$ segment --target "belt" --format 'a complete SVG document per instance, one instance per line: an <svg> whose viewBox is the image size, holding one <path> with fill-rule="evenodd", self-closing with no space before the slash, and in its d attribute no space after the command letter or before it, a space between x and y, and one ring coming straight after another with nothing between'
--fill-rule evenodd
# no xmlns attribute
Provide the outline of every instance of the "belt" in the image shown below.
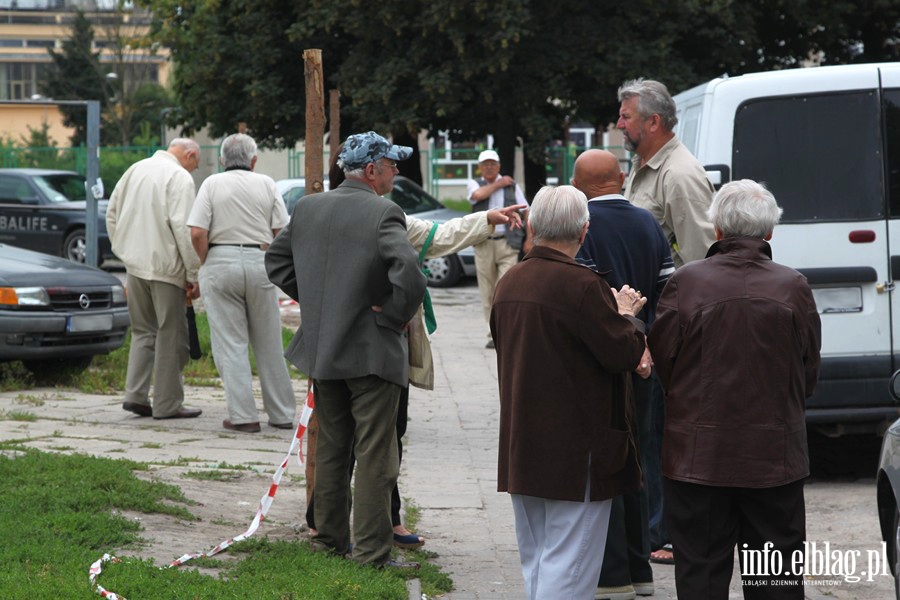
<svg viewBox="0 0 900 600"><path fill-rule="evenodd" d="M258 244L250 244L228 243L209 243L208 245L210 248L218 246L225 246L245 248L252 248L262 250L262 245Z"/></svg>
<svg viewBox="0 0 900 600"><path fill-rule="evenodd" d="M502 235L496 235L488 237L489 240L497 240L504 239L506 238L505 234L500 234Z"/></svg>

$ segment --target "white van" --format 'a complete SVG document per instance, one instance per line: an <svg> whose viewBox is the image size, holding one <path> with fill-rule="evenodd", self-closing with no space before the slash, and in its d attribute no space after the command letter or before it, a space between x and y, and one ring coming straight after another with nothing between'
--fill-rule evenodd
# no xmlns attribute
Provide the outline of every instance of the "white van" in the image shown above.
<svg viewBox="0 0 900 600"><path fill-rule="evenodd" d="M747 178L765 182L785 211L781 223L775 230L772 242L774 260L800 270L811 283L822 321L822 367L817 392L807 401L807 423L831 435L869 431L882 432L900 413L889 392L889 377L900 365L900 303L893 281L900 276L900 62L785 70L716 79L674 96L679 120L675 133L705 167L716 187L730 180Z"/></svg>

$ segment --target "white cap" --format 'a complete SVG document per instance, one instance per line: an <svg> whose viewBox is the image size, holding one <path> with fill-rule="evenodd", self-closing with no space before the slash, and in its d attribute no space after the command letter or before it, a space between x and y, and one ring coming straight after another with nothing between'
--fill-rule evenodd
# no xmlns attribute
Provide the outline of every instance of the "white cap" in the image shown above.
<svg viewBox="0 0 900 600"><path fill-rule="evenodd" d="M491 160L495 161L499 163L500 161L499 156L496 151L492 150L485 150L480 153L478 159L478 163L485 162L483 161Z"/></svg>

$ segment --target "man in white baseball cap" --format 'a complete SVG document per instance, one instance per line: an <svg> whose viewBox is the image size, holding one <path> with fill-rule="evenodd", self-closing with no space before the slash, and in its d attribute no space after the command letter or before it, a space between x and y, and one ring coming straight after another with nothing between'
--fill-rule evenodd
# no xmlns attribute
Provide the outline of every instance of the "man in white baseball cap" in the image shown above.
<svg viewBox="0 0 900 600"><path fill-rule="evenodd" d="M489 323L493 296L497 281L517 262L524 238L524 229L509 229L502 225L497 225L492 236L483 242L474 246L476 273L486 323ZM485 211L528 202L520 187L510 175L500 175L500 158L495 150L483 150L477 158L481 176L468 182L467 197L472 206L472 212ZM494 348L493 340L489 338L486 348Z"/></svg>

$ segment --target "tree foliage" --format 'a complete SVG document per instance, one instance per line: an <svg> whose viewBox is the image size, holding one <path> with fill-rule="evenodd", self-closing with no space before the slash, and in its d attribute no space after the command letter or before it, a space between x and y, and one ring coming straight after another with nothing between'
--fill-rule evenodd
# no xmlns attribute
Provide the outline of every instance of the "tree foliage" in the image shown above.
<svg viewBox="0 0 900 600"><path fill-rule="evenodd" d="M341 90L343 131L374 129L399 135L446 128L457 138L474 138L493 133L504 163L511 161L516 143L523 143L531 166L541 167L547 141L560 137L566 119L586 120L602 127L616 118L616 89L624 80L642 76L660 79L676 92L716 76L795 67L821 50L825 64L898 59L900 10L895 0L839 0L825 5L807 0L636 0L626 5L608 0L586 3L580 0L476 0L444 3L419 0L384 0L373 6L360 0L199 0L188 4L177 0L143 0L158 19L158 39L171 48L176 64L176 89L182 109L179 120L190 131L209 125L214 136L232 132L240 121L247 123L252 134L265 145L291 145L303 137L305 108L302 57L304 48L322 48L327 85Z"/></svg>
<svg viewBox="0 0 900 600"><path fill-rule="evenodd" d="M76 11L69 37L63 42L61 51L48 50L54 65L40 88L42 94L56 100L98 100L101 108L100 144L128 146L141 134L141 126L145 121L151 129L158 131L162 118L161 111L172 103L169 93L157 83L153 63L145 59L154 53L146 36L141 35L138 29L127 24L122 2L117 2L118 10L105 18L101 23L93 23L90 16L81 11ZM82 106L69 106L61 105L65 125L75 130L70 140L73 147L86 143L86 109ZM100 53L92 50L96 30L100 31L110 50L109 67L100 62Z"/></svg>
<svg viewBox="0 0 900 600"><path fill-rule="evenodd" d="M52 49L48 50L55 68L51 69L47 79L40 87L41 94L56 100L100 100L101 111L110 103L106 93L105 74L100 65L99 52L92 52L94 36L93 28L83 11L78 10L75 15L70 37L63 41L62 50L58 52ZM65 125L74 129L71 141L73 147L86 143L86 109L82 106L63 106L59 108L63 116Z"/></svg>

